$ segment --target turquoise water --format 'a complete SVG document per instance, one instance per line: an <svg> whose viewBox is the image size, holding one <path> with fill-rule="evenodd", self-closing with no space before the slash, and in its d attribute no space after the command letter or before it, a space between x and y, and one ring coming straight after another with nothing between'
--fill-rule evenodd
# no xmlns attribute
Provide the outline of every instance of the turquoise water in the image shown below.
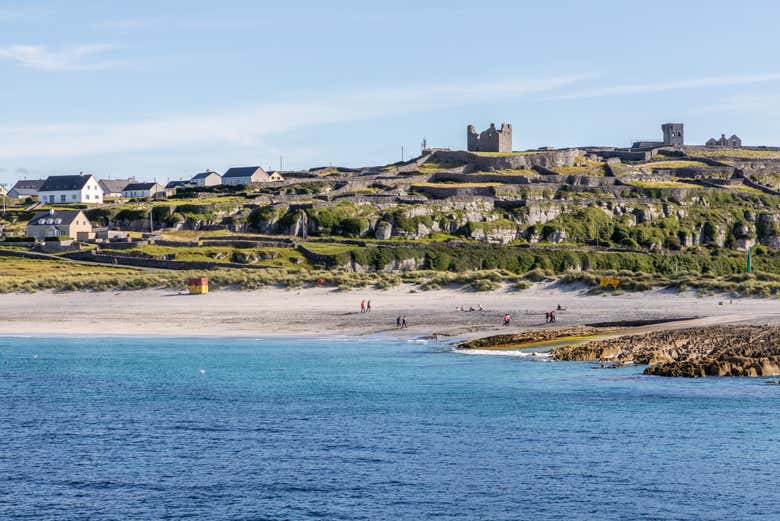
<svg viewBox="0 0 780 521"><path fill-rule="evenodd" d="M397 520L401 519L580 520L777 520L780 512L780 387L755 379L682 380L642 376L640 367L597 371L586 363L553 363L516 357L462 355L424 344L362 341L182 339L0 339L0 519L69 520L158 519L269 520L292 519Z"/></svg>

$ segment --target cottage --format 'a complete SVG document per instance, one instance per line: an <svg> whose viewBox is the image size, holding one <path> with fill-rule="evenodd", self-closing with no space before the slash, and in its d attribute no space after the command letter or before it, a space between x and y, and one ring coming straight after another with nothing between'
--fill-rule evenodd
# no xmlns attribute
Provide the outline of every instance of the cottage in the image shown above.
<svg viewBox="0 0 780 521"><path fill-rule="evenodd" d="M267 182L270 180L270 176L259 166L254 166L250 167L236 167L228 169L222 177L222 185L244 185L254 183Z"/></svg>
<svg viewBox="0 0 780 521"><path fill-rule="evenodd" d="M146 183L134 183L128 184L122 192L122 196L126 198L146 198L153 197L159 193L165 193L165 188L161 185L155 182L148 182Z"/></svg>
<svg viewBox="0 0 780 521"><path fill-rule="evenodd" d="M87 239L92 232L92 226L82 210L61 210L49 209L51 210L36 213L28 223L26 229L26 235L39 240L56 237L67 237L71 239Z"/></svg>
<svg viewBox="0 0 780 521"><path fill-rule="evenodd" d="M191 178L191 184L194 186L201 187L214 186L222 184L222 180L221 176L217 173L212 171L205 171L197 174Z"/></svg>
<svg viewBox="0 0 780 521"><path fill-rule="evenodd" d="M284 178L279 171L273 171L268 174L269 176L269 181L271 182L275 182L284 181Z"/></svg>
<svg viewBox="0 0 780 521"><path fill-rule="evenodd" d="M124 179L105 179L98 181L103 191L104 198L108 197L117 198L122 198L122 193L127 185L137 182L135 178L128 178Z"/></svg>
<svg viewBox="0 0 780 521"><path fill-rule="evenodd" d="M68 175L52 176L48 177L38 191L38 197L41 202L52 204L61 203L87 203L102 204L103 200L103 190L95 177L89 174L79 174L77 175Z"/></svg>
<svg viewBox="0 0 780 521"><path fill-rule="evenodd" d="M29 197L37 197L39 189L46 181L42 179L37 180L23 180L17 181L15 185L9 190L7 195L9 198L22 199Z"/></svg>
<svg viewBox="0 0 780 521"><path fill-rule="evenodd" d="M172 181L168 182L165 186L166 191L170 191L174 192L181 188L190 187L194 186L190 180L178 180L176 181Z"/></svg>

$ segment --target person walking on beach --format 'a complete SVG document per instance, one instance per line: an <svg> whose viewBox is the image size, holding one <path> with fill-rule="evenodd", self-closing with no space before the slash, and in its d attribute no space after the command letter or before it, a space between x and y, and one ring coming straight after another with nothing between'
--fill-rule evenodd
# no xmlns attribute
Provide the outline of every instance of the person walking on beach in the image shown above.
<svg viewBox="0 0 780 521"><path fill-rule="evenodd" d="M401 321L401 328L403 329L408 327L407 324L406 317L407 316L403 315Z"/></svg>
<svg viewBox="0 0 780 521"><path fill-rule="evenodd" d="M510 316L508 313L503 316L503 326L508 326L510 323Z"/></svg>
<svg viewBox="0 0 780 521"><path fill-rule="evenodd" d="M397 328L401 328L402 326L402 318L400 315L397 317L396 326Z"/></svg>
<svg viewBox="0 0 780 521"><path fill-rule="evenodd" d="M363 313L365 312L365 300L362 300L360 304L360 312Z"/></svg>
<svg viewBox="0 0 780 521"><path fill-rule="evenodd" d="M554 310L552 311L551 311L549 315L550 317L550 322L552 323L556 322L556 315Z"/></svg>
<svg viewBox="0 0 780 521"><path fill-rule="evenodd" d="M545 314L545 322L548 323L550 322L550 314L551 313L547 312Z"/></svg>
<svg viewBox="0 0 780 521"><path fill-rule="evenodd" d="M366 312L371 312L371 302L369 299L367 302L366 308Z"/></svg>

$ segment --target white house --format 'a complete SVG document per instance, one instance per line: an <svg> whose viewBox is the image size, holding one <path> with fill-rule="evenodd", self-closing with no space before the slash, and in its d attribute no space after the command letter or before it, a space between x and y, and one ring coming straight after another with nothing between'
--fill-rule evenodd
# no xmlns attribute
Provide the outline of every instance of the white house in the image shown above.
<svg viewBox="0 0 780 521"><path fill-rule="evenodd" d="M137 179L130 177L132 178L120 179L106 179L98 180L104 193L104 197L121 198L123 190L128 184L135 183Z"/></svg>
<svg viewBox="0 0 780 521"><path fill-rule="evenodd" d="M192 177L190 182L193 186L202 187L213 186L222 184L222 180L221 176L217 173L212 171L208 171L199 173Z"/></svg>
<svg viewBox="0 0 780 521"><path fill-rule="evenodd" d="M103 190L95 177L89 174L81 174L77 175L49 176L38 190L38 195L39 201L50 204L67 203L78 203L103 204Z"/></svg>
<svg viewBox="0 0 780 521"><path fill-rule="evenodd" d="M222 185L244 185L253 183L268 182L270 179L269 175L259 166L254 166L250 167L236 167L228 169L222 177Z"/></svg>
<svg viewBox="0 0 780 521"><path fill-rule="evenodd" d="M132 183L127 185L122 192L122 196L125 198L145 198L152 197L161 192L165 194L165 188L161 185L155 182L150 182L148 183Z"/></svg>

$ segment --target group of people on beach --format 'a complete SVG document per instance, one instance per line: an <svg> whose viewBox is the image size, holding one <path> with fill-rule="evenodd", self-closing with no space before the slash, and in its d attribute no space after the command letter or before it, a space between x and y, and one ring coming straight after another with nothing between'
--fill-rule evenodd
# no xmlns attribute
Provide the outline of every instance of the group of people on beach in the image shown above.
<svg viewBox="0 0 780 521"><path fill-rule="evenodd" d="M408 327L406 319L406 315L400 315L397 317L396 326L398 328L403 329Z"/></svg>
<svg viewBox="0 0 780 521"><path fill-rule="evenodd" d="M362 300L360 304L360 312L363 313L371 312L371 300L365 301L367 300Z"/></svg>
<svg viewBox="0 0 780 521"><path fill-rule="evenodd" d="M546 319L546 323L553 323L557 322L556 310L551 310L553 311L547 312L545 313ZM562 305L558 304L557 309L557 311L561 311L565 310L560 306Z"/></svg>

